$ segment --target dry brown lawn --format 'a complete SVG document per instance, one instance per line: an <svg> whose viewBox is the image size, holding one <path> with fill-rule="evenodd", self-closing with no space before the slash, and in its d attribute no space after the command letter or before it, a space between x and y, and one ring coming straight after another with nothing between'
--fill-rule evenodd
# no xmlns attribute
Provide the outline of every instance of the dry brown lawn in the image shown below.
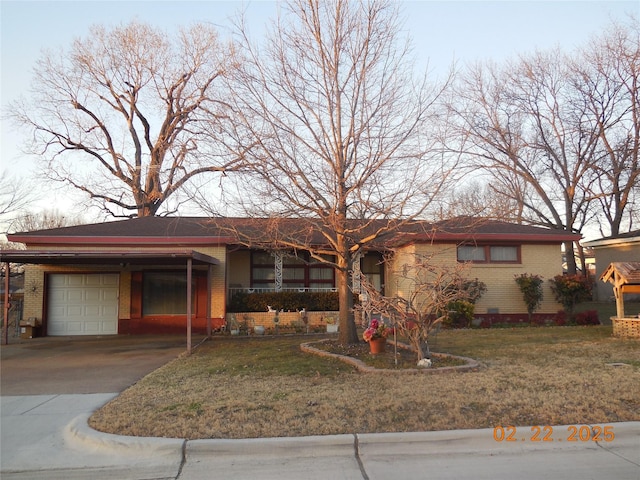
<svg viewBox="0 0 640 480"><path fill-rule="evenodd" d="M486 366L478 371L437 375L402 373L362 373L339 361L301 352L299 344L314 340L308 337L246 338L217 337L197 348L194 354L177 359L147 376L93 415L89 424L98 430L125 435L170 437L187 439L277 437L355 433L419 431L478 428L513 425L521 426L589 423L606 424L612 422L640 420L640 340L612 338L611 327L559 327L442 331L433 342L432 350L478 359Z"/></svg>

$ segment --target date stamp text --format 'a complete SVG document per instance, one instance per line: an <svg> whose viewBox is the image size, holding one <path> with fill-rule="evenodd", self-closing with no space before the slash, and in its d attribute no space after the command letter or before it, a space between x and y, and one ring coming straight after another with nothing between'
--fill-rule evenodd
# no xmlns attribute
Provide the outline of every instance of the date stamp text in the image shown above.
<svg viewBox="0 0 640 480"><path fill-rule="evenodd" d="M522 442L526 441L533 442L612 442L615 438L614 430L613 426L604 426L596 425L592 426L584 425L570 425L561 427L545 426L520 427L510 426L496 426L493 430L493 439L497 442Z"/></svg>

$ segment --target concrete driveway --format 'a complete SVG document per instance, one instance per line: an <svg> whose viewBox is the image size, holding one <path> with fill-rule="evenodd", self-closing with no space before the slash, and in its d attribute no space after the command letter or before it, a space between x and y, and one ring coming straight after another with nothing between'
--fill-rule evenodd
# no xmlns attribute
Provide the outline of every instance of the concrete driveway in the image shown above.
<svg viewBox="0 0 640 480"><path fill-rule="evenodd" d="M186 336L150 336L135 336L67 337L48 337L31 339L8 345L3 345L0 349L1 358L0 371L0 394L4 396L57 394L80 394L121 392L149 373L177 357L186 350ZM201 339L193 338L194 346Z"/></svg>

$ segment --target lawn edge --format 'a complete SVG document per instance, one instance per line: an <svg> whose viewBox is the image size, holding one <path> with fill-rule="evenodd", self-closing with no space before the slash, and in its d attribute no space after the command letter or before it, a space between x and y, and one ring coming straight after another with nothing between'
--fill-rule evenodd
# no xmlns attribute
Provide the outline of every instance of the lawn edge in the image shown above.
<svg viewBox="0 0 640 480"><path fill-rule="evenodd" d="M380 369L370 366L355 358L329 352L315 348L312 344L330 341L332 339L324 339L322 340L302 343L300 346L301 351L323 357L334 358L353 366L359 371L365 373L381 373L424 374L444 374L448 373L477 371L485 366L483 364L472 358L442 353L432 353L432 356L445 357L454 358L466 362L466 365L435 368L388 369ZM398 342L399 348L409 348L408 345Z"/></svg>

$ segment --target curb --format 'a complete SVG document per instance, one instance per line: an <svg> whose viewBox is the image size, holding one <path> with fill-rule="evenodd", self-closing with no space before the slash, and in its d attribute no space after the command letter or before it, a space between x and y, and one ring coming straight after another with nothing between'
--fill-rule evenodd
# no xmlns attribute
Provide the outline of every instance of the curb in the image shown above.
<svg viewBox="0 0 640 480"><path fill-rule="evenodd" d="M138 458L145 457L174 456L178 459L182 459L186 440L180 439L152 437L140 437L124 436L100 432L90 427L87 422L92 414L84 414L76 417L64 428L63 433L64 441L75 447L88 450L95 453L122 455L129 455Z"/></svg>
<svg viewBox="0 0 640 480"><path fill-rule="evenodd" d="M617 448L627 446L640 448L640 422L622 422L620 423L562 425L558 426L535 426L503 427L515 432L513 441L497 441L494 437L494 428L444 431L398 433L358 434L360 451L363 456L389 455L398 456L419 454L423 455L474 454L501 454L555 450L592 450ZM576 436L576 441L567 441L568 436L575 428L578 432L581 427L587 427L591 432L594 426L603 427L610 426L616 437L610 442L603 441L581 440ZM549 431L545 429L552 429L551 441L542 441L543 436ZM535 431L539 432L537 441L531 440Z"/></svg>
<svg viewBox="0 0 640 480"><path fill-rule="evenodd" d="M243 456L277 456L302 458L315 457L373 456L384 455L398 456L407 455L447 455L452 453L483 454L498 454L519 453L523 451L605 449L627 446L640 447L640 421L631 422L607 423L615 433L615 439L610 442L587 440L567 441L567 433L574 428L587 427L591 429L596 425L581 424L552 426L554 441L531 441L532 431L543 427L525 426L514 428L517 433L515 441L497 441L494 437L494 428L419 432L348 434L319 436L236 439L210 439L190 440L170 438L122 436L95 431L87 424L90 415L82 415L75 418L64 430L64 439L78 447L105 454L130 455L139 459L143 457L173 456L178 460L188 457L214 455Z"/></svg>
<svg viewBox="0 0 640 480"><path fill-rule="evenodd" d="M351 434L298 437L261 438L230 440L226 439L218 440L196 440L188 441L186 445L186 454L188 458L199 455L209 455L213 453L217 455L242 456L250 455L255 456L280 455L284 457L294 457L298 458L309 457L331 457L346 456L353 457L355 437Z"/></svg>

